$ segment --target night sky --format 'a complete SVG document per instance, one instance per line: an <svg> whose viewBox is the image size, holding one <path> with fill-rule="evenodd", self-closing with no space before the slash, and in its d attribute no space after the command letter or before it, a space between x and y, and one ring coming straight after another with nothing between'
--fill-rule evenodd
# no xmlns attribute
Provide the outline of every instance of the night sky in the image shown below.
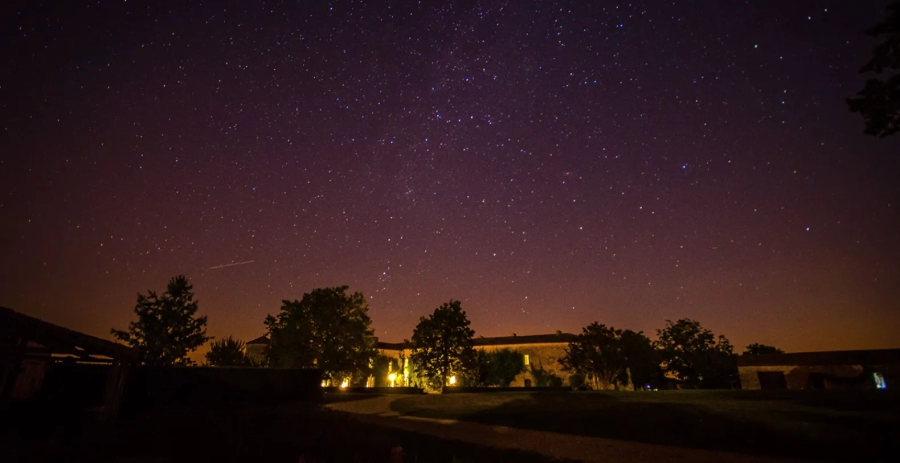
<svg viewBox="0 0 900 463"><path fill-rule="evenodd" d="M881 20L887 1L608 2L598 1L450 1L164 2L121 1L111 2L20 2L2 7L0 89L0 305L100 337L132 320L136 293L163 287L177 273L191 278L211 335L251 339L264 333L263 317L315 287L345 285L366 295L377 336L387 342L408 338L419 317L451 298L461 300L478 336L573 332L593 321L652 333L669 319L692 317L741 348L751 342L773 344L789 351L900 347L900 225L896 162L900 139L863 136L863 122L843 101L861 88L866 77L857 74L876 43L863 32Z"/></svg>

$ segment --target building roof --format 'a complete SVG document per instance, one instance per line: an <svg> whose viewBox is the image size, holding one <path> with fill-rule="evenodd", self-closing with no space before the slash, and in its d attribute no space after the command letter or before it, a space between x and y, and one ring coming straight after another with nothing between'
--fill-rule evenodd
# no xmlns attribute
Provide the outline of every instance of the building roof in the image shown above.
<svg viewBox="0 0 900 463"><path fill-rule="evenodd" d="M269 345L270 343L269 339L268 339L267 335L264 335L252 340L245 343L245 345L249 345L254 344Z"/></svg>
<svg viewBox="0 0 900 463"><path fill-rule="evenodd" d="M112 359L131 361L137 361L140 357L138 351L127 346L72 330L20 313L8 308L0 307L0 332L28 341L28 351L47 355L56 354L68 354L77 356L83 360L96 361L108 361ZM107 359L98 358L95 356L103 356Z"/></svg>
<svg viewBox="0 0 900 463"><path fill-rule="evenodd" d="M482 337L473 339L473 346L477 347L484 346L517 345L555 343L567 343L572 342L578 337L570 333L556 333L554 334L526 335L522 336ZM387 350L402 350L406 348L405 343L392 343L378 342L378 349Z"/></svg>
<svg viewBox="0 0 900 463"><path fill-rule="evenodd" d="M880 350L859 350L793 353L757 355L741 355L738 359L738 366L766 366L837 365L872 365L895 364L900 365L900 349L882 349Z"/></svg>
<svg viewBox="0 0 900 463"><path fill-rule="evenodd" d="M398 350L396 351L404 350L406 347L405 343L397 343L377 342L377 348L381 350Z"/></svg>
<svg viewBox="0 0 900 463"><path fill-rule="evenodd" d="M543 334L535 335L513 336L474 338L473 345L478 346L489 346L506 345L529 344L558 343L568 343L576 340L577 336L570 333L556 333L552 334Z"/></svg>

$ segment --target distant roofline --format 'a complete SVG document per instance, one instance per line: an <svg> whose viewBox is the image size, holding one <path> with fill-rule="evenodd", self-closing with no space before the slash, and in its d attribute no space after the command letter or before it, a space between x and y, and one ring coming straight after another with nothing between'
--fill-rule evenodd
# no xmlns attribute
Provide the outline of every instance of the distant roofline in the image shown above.
<svg viewBox="0 0 900 463"><path fill-rule="evenodd" d="M833 351L803 352L776 354L752 355L745 354L738 357L738 366L789 366L812 365L866 365L889 364L900 364L900 348L893 349L855 350Z"/></svg>
<svg viewBox="0 0 900 463"><path fill-rule="evenodd" d="M488 337L478 337L473 339L473 346L491 346L514 345L561 343L569 343L577 340L577 335L569 333L561 333L512 336ZM400 351L406 349L406 344L402 342L398 343L378 342L376 347L381 350L393 350ZM270 342L266 334L245 343L245 345L269 345Z"/></svg>
<svg viewBox="0 0 900 463"><path fill-rule="evenodd" d="M28 341L33 348L37 348L36 344L43 346L40 350L46 353L62 353L80 356L84 360L98 360L90 357L99 355L115 359L136 362L140 360L141 356L140 352L128 346L73 330L32 317L5 307L0 306L0 333L14 338L18 337Z"/></svg>
<svg viewBox="0 0 900 463"><path fill-rule="evenodd" d="M406 347L404 343L397 343L377 342L377 348L381 350L393 350L400 351L405 349Z"/></svg>
<svg viewBox="0 0 900 463"><path fill-rule="evenodd" d="M478 337L473 339L473 346L477 347L482 346L521 345L534 344L561 343L570 343L577 339L576 335L569 333L554 333L550 334L545 334L514 336L486 337ZM396 350L398 351L406 349L405 343L397 343L379 342L377 348L383 350Z"/></svg>
<svg viewBox="0 0 900 463"><path fill-rule="evenodd" d="M264 335L252 340L245 343L245 345L256 345L254 344L268 345L271 343L270 342L267 336L268 335Z"/></svg>

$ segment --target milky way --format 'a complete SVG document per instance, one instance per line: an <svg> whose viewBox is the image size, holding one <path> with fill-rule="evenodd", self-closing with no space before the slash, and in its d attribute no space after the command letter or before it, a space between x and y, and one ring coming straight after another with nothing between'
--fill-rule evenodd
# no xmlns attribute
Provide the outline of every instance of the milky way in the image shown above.
<svg viewBox="0 0 900 463"><path fill-rule="evenodd" d="M869 58L873 41L862 32L879 21L887 2L615 2L522 0L449 2L347 1L283 3L225 2L66 2L3 7L4 66L0 71L2 130L0 169L0 304L98 336L131 320L136 292L162 288L177 273L191 278L211 335L251 339L263 333L263 317L315 287L345 285L366 295L378 337L389 342L409 337L418 318L451 298L461 300L479 336L575 331L593 321L651 333L668 319L691 317L740 346L759 341L791 350L897 347L900 240L894 158L900 139L862 136L862 122L843 102L865 82L856 72Z"/></svg>

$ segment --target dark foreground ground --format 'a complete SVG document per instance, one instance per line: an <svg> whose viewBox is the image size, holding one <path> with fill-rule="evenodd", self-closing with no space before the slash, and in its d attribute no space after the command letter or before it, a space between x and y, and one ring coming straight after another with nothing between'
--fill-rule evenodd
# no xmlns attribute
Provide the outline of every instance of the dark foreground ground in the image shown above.
<svg viewBox="0 0 900 463"><path fill-rule="evenodd" d="M507 393L427 395L399 398L389 406L402 415L467 421L518 428L646 443L820 461L900 461L900 394L875 390L869 393L729 391L663 391L659 392ZM114 426L94 426L74 415L59 412L6 415L0 422L0 462L45 462L70 461L117 462L316 462L549 462L541 455L449 440L405 430L364 423L355 416L326 409L321 404L297 403L226 403L216 407L156 411L123 418ZM366 399L372 395L337 395L326 401Z"/></svg>
<svg viewBox="0 0 900 463"><path fill-rule="evenodd" d="M467 421L528 429L693 448L822 461L900 461L900 395L892 391L842 392L823 391L662 391L658 392L589 392L554 394L515 393L429 395L406 398L391 403L391 408L402 415Z"/></svg>
<svg viewBox="0 0 900 463"><path fill-rule="evenodd" d="M73 417L58 417L53 419L20 417L18 426L0 428L0 462L193 462L262 462L266 463L369 462L548 462L547 458L531 453L504 450L445 440L430 436L360 423L352 416L324 409L320 404L299 403L281 404L233 404L204 409L156 411L152 414L121 419L114 427L90 426Z"/></svg>

